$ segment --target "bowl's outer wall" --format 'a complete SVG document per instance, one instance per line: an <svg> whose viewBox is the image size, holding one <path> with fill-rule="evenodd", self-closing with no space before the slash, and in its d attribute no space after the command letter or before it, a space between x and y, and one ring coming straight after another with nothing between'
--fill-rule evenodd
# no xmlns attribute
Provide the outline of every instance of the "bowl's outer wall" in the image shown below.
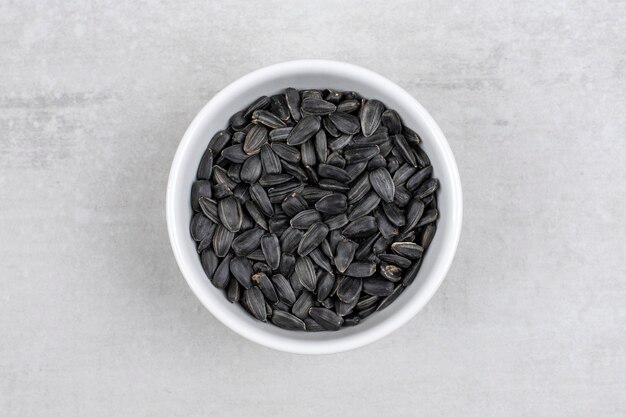
<svg viewBox="0 0 626 417"><path fill-rule="evenodd" d="M240 334L258 343L281 350L299 353L329 353L343 351L362 346L384 336L408 321L428 302L444 278L454 257L461 229L462 209L461 185L455 161L445 138L432 118L407 92L383 77L368 70L348 64L331 61L308 60L288 62L261 69L239 79L217 94L198 114L183 137L173 163L168 186L167 217L171 243L178 263L185 278L201 302L223 323ZM354 327L345 328L338 332L303 333L287 331L252 319L243 309L228 302L221 291L214 288L204 273L189 232L189 225L192 213L190 206L190 188L195 179L197 166L212 136L218 131L225 128L231 115L244 108L257 97L282 92L286 87L349 90L357 91L365 97L378 99L399 113L405 125L416 131L423 139L422 147L430 157L434 170L434 176L440 180L441 186L438 192L438 204L440 211L437 233L426 255L417 278L392 305Z"/></svg>

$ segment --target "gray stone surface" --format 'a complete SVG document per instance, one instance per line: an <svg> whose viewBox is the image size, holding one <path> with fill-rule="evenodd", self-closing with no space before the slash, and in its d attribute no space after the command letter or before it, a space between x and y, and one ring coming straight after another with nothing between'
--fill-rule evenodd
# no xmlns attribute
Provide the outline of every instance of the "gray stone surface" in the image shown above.
<svg viewBox="0 0 626 417"><path fill-rule="evenodd" d="M0 416L201 416L318 415L531 416L624 416L626 412L626 36L626 6L621 1L427 2L322 1L305 3L228 1L146 2L16 1L0 1ZM427 308L406 326L380 342L350 353L319 357L289 355L258 346L230 332L201 307L179 273L168 243L163 209L168 168L179 140L192 117L215 92L239 76L264 65L304 57L343 59L378 71L410 91L439 121L456 155L463 181L466 211L460 248L449 276Z"/></svg>

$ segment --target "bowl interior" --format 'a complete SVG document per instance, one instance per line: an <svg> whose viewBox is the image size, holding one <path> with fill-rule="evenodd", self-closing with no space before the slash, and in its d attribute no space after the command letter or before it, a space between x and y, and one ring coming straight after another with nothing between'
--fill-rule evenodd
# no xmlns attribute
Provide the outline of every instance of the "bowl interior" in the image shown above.
<svg viewBox="0 0 626 417"><path fill-rule="evenodd" d="M194 292L205 306L222 322L245 337L264 345L282 350L301 353L327 353L341 351L361 346L382 337L406 322L430 299L445 276L454 255L459 235L462 209L460 183L454 159L443 134L429 115L409 94L385 78L359 67L330 61L295 61L265 68L242 77L216 95L202 110L193 121L180 144L173 164L168 188L167 207L168 226L173 249L182 272ZM438 195L440 214L437 233L426 254L417 278L389 308L369 317L357 326L345 328L338 332L305 333L288 331L254 320L239 306L230 304L221 290L215 289L205 275L189 233L189 225L192 214L189 196L199 162L214 132L225 128L231 115L242 109L259 96L276 94L287 87L304 88L326 88L356 91L368 98L377 98L398 112L406 125L416 131L423 139L422 146L431 159L435 177L439 178L441 185Z"/></svg>

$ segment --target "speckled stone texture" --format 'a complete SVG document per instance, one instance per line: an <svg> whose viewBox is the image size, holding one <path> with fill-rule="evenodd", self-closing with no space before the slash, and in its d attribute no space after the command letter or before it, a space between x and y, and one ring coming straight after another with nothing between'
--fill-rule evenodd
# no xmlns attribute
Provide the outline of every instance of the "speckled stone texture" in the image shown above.
<svg viewBox="0 0 626 417"><path fill-rule="evenodd" d="M329 1L303 2L188 1L184 2L23 1L0 1L0 416L167 416L354 415L623 417L626 413L626 6L622 1L427 2ZM249 343L219 323L198 302L179 273L169 246L164 215L165 186L173 153L188 123L210 97L232 80L264 65L305 57L345 60L382 73L412 93L440 123L456 156L464 188L465 214L460 246L449 276L426 309L400 330L379 342L350 353L319 357L284 354Z"/></svg>

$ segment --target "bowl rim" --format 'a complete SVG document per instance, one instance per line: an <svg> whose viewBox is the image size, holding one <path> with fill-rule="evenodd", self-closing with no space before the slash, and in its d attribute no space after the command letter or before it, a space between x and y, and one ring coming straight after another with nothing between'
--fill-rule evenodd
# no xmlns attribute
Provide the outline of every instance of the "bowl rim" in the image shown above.
<svg viewBox="0 0 626 417"><path fill-rule="evenodd" d="M233 81L213 96L196 115L186 130L176 150L169 173L166 196L166 220L170 243L178 266L183 276L197 298L221 323L240 335L258 344L286 352L304 354L325 354L343 352L361 347L383 338L405 324L418 313L433 296L445 278L454 259L460 238L463 213L463 202L461 182L456 162L451 149L442 131L429 113L412 95L389 79L368 69L353 64L332 60L304 59L284 62L260 68ZM337 340L318 340L314 341L286 339L264 332L249 332L234 323L231 316L225 314L205 299L199 286L189 277L192 273L188 269L183 257L182 233L188 233L187 229L183 232L176 228L174 194L177 181L184 166L182 160L186 150L200 125L207 115L233 92L264 81L267 76L274 76L278 73L291 74L302 71L318 70L327 73L337 73L351 76L355 74L373 84L383 85L403 100L411 103L411 108L425 124L433 137L435 137L450 175L447 185L450 189L455 203L451 209L451 225L452 235L439 262L439 274L435 277L430 277L427 285L414 295L410 302L401 310L386 319L384 324Z"/></svg>

